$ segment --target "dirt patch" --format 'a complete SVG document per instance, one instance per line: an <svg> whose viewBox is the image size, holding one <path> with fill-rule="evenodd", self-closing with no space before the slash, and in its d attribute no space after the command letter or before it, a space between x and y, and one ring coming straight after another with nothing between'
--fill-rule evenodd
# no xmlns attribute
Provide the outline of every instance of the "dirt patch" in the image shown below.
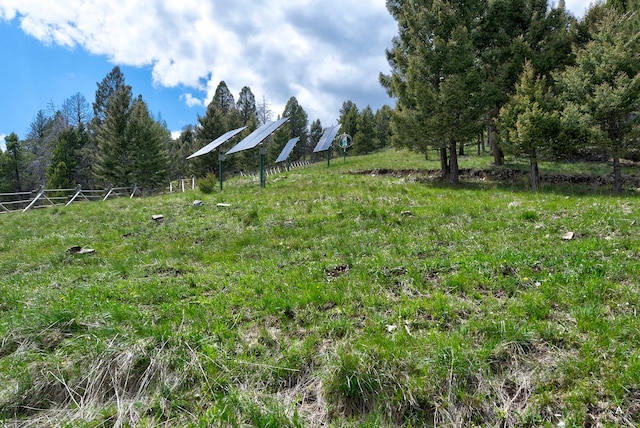
<svg viewBox="0 0 640 428"><path fill-rule="evenodd" d="M461 178L487 180L494 182L507 183L521 181L525 181L529 179L529 172L517 169L499 168L475 169L467 168L459 169L459 175ZM593 174L540 174L540 180L542 185L585 185L599 187L613 185L614 179L612 174L601 176ZM351 174L358 175L376 175L396 177L404 177L415 176L440 179L441 170L437 169L393 169L381 168L377 169L352 171ZM623 185L635 188L640 188L640 176L634 175L627 175L623 177Z"/></svg>

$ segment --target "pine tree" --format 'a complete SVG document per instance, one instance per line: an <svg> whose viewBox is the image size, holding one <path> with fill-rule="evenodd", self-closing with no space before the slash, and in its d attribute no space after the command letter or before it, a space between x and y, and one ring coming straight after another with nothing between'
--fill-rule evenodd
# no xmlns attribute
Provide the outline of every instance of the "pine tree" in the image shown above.
<svg viewBox="0 0 640 428"><path fill-rule="evenodd" d="M556 76L564 105L563 116L579 117L588 129L587 133L592 135L591 142L605 150L613 164L614 186L617 192L622 192L622 175L620 159L629 148L638 148L637 136L640 130L640 118L638 114L640 103L640 31L640 18L634 14L621 14L612 8L601 22L599 30L593 37L577 54L575 64Z"/></svg>
<svg viewBox="0 0 640 428"><path fill-rule="evenodd" d="M241 122L244 126L252 123L257 123L257 110L256 103L254 95L249 87L245 86L242 89L239 95L237 104L236 106L239 113Z"/></svg>
<svg viewBox="0 0 640 428"><path fill-rule="evenodd" d="M320 119L317 119L311 123L309 135L309 140L307 146L307 152L311 153L318 143L323 133L323 128Z"/></svg>
<svg viewBox="0 0 640 428"><path fill-rule="evenodd" d="M274 140L274 147L270 147L269 151L269 155L275 160L286 144L291 139L296 137L300 138L289 157L292 160L297 160L302 158L307 154L305 150L308 145L309 132L308 129L308 116L306 112L295 97L291 97L288 101L283 112L282 117L288 117L289 119L277 134L282 137L278 140Z"/></svg>
<svg viewBox="0 0 640 428"><path fill-rule="evenodd" d="M25 150L23 145L16 134L13 132L5 137L6 155L4 169L5 167L5 189L12 191L19 192L23 191L23 187L20 172L24 166L24 154Z"/></svg>
<svg viewBox="0 0 640 428"><path fill-rule="evenodd" d="M390 144L391 138L392 137L391 122L392 109L388 105L384 105L384 106L376 111L375 118L375 141L374 148L379 149L383 148Z"/></svg>
<svg viewBox="0 0 640 428"><path fill-rule="evenodd" d="M154 121L149 112L146 103L139 97L133 104L126 130L127 142L130 148L131 170L132 183L143 189L155 189L167 180L169 168L169 159L164 145L165 133L162 124Z"/></svg>
<svg viewBox="0 0 640 428"><path fill-rule="evenodd" d="M217 87L212 101L215 105L222 113L226 115L229 111L236 108L234 98L224 81L221 81Z"/></svg>
<svg viewBox="0 0 640 428"><path fill-rule="evenodd" d="M77 177L78 161L80 157L80 153L82 142L83 129L68 128L59 135L53 153L51 164L47 172L48 182L48 187L57 189L74 187L78 184Z"/></svg>
<svg viewBox="0 0 640 428"><path fill-rule="evenodd" d="M354 146L353 149L354 153L359 154L366 154L375 150L375 118L372 110L370 106L366 106L357 117L357 122L356 133L353 137Z"/></svg>
<svg viewBox="0 0 640 428"><path fill-rule="evenodd" d="M102 125L97 129L97 144L98 152L94 171L97 177L103 184L124 185L133 185L132 178L131 148L128 143L127 132L132 100L131 87L126 84L117 88L114 94L108 101Z"/></svg>
<svg viewBox="0 0 640 428"><path fill-rule="evenodd" d="M117 90L125 85L125 79L123 74L118 66L115 66L101 82L97 83L98 88L97 88L93 105L94 116L98 126L100 126L104 121L106 117L109 103L114 96Z"/></svg>
<svg viewBox="0 0 640 428"><path fill-rule="evenodd" d="M560 130L560 120L557 110L558 105L541 77L536 78L532 64L528 63L520 81L516 88L516 93L506 105L501 109L498 120L500 130L503 137L502 146L508 154L517 155L525 154L529 159L531 184L534 191L538 190L540 182L538 167L538 161L542 155L551 151Z"/></svg>

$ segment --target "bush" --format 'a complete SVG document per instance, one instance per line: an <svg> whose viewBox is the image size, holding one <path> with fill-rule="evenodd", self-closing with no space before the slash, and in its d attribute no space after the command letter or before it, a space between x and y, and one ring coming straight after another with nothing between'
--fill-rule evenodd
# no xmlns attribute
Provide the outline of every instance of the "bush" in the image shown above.
<svg viewBox="0 0 640 428"><path fill-rule="evenodd" d="M199 189L202 193L209 194L213 192L216 186L217 180L215 174L214 174L209 173L205 178L198 182L198 187Z"/></svg>

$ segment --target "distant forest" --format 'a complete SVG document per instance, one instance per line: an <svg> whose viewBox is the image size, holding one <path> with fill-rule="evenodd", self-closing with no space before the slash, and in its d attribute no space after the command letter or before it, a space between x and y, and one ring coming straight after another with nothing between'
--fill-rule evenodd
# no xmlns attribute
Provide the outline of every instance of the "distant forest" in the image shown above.
<svg viewBox="0 0 640 428"><path fill-rule="evenodd" d="M639 0L612 0L592 4L580 20L568 13L562 0L556 6L545 0L474 0L462 2L443 0L387 0L387 8L398 24L398 32L386 54L391 71L379 74L380 82L394 100L395 107L385 106L375 112L368 106L360 110L353 101L345 101L339 113L340 132L353 137L353 154L365 154L391 145L424 153L438 151L443 176L455 184L459 181L458 158L465 146L486 141L496 165L503 165L505 155L528 159L533 189L539 186L538 162L586 160L610 164L616 191L622 191L621 164L626 160L640 160L640 21ZM62 103L37 112L23 141L14 132L6 137L6 151L0 151L0 192L32 190L46 183L47 188L88 187L135 184L144 189L163 187L171 179L216 173L217 164L210 155L188 161L186 157L229 130L247 126L245 134L273 118L265 100L258 104L250 88L243 87L236 101L223 80L219 84L204 116L173 139L165 123L153 117L141 95L136 97L117 66L98 84L92 105L79 92ZM269 141L268 163L272 163L290 138L301 137L290 159L309 159L324 129L319 120L310 121L303 107L292 96L280 116L291 118ZM230 174L257 169L256 155L250 151L228 157L224 169Z"/></svg>
<svg viewBox="0 0 640 428"><path fill-rule="evenodd" d="M82 94L77 93L64 101L61 106L51 106L36 113L26 137L22 141L15 132L6 137L6 151L0 151L0 193L31 191L44 185L47 189L90 188L116 186L134 186L147 190L167 187L169 180L194 176L199 178L218 173L218 159L212 154L186 161L188 156L229 130L247 126L246 130L235 139L222 146L226 150L260 125L274 119L265 99L258 105L250 87L243 87L236 102L224 81L220 82L204 116L198 116L196 124L185 127L178 138L174 139L163 120L154 119L141 94L135 97L120 68L116 66L97 86L94 102L90 104ZM344 132L348 132L358 144L352 150L356 153L367 153L384 147L390 140L390 126L391 109L386 106L374 113L369 106L360 111L353 101L345 101L340 113ZM293 96L288 101L281 116L290 118L269 140L268 163L272 164L289 139L298 136L300 140L289 157L292 161L310 158L313 149L324 131L320 120L313 121L310 126L307 113ZM259 159L253 151L230 155L225 162L225 171L232 174L241 171L256 171Z"/></svg>

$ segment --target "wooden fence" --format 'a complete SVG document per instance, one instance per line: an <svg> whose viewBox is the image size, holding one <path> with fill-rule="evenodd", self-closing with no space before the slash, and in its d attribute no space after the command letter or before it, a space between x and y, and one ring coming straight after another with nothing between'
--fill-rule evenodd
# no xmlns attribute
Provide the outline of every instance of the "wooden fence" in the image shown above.
<svg viewBox="0 0 640 428"><path fill-rule="evenodd" d="M31 209L48 207L53 206L67 206L74 202L82 200L88 201L105 200L109 198L127 196L131 198L140 192L137 186L129 187L115 187L111 186L105 189L84 189L79 185L73 189L46 189L42 187L36 191L28 192L0 193L0 213L13 212L25 212Z"/></svg>

